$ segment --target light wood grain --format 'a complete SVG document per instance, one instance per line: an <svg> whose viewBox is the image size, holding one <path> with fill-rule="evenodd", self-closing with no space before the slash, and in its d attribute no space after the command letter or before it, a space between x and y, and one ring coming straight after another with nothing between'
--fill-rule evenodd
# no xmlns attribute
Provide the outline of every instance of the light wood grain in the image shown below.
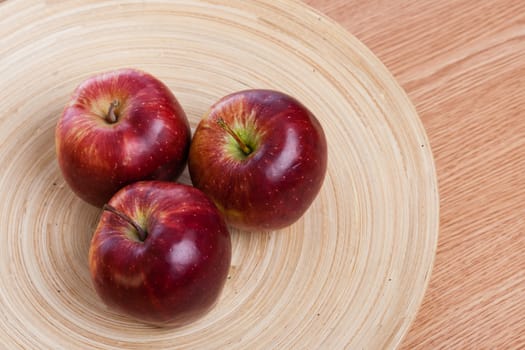
<svg viewBox="0 0 525 350"><path fill-rule="evenodd" d="M192 0L142 2L144 1L8 1L0 4L0 100L4 106L0 115L0 194L0 230L5 235L0 250L0 346L9 349L339 349L383 349L396 347L415 317L429 279L437 242L438 210L437 183L432 155L422 124L408 98L381 62L364 46L341 27L298 1ZM87 261L88 245L100 211L76 198L59 173L54 150L54 125L73 88L89 75L126 65L147 70L168 84L184 107L194 128L209 105L230 92L248 88L272 88L292 94L310 108L324 126L329 146L328 174L317 200L299 222L280 232L240 232L233 229L233 256L229 279L217 305L204 319L177 329L152 328L107 309L96 294L90 282ZM187 172L181 181L189 183Z"/></svg>
<svg viewBox="0 0 525 350"><path fill-rule="evenodd" d="M525 2L520 0L468 1L399 1L307 0L306 2L336 20L367 45L391 70L416 106L428 133L435 156L440 188L441 207L440 236L436 261L429 288L415 323L404 340L402 349L525 349Z"/></svg>

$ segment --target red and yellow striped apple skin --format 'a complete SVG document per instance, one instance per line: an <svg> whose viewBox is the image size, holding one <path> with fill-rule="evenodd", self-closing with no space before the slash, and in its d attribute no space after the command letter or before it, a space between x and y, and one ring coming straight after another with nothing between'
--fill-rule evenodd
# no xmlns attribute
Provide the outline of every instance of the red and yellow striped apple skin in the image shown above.
<svg viewBox="0 0 525 350"><path fill-rule="evenodd" d="M269 90L245 90L226 96L213 105L200 122L193 136L188 163L192 183L212 198L231 225L244 230L260 230L279 229L290 225L297 221L310 206L320 190L324 180L327 166L327 143L323 129L319 121L304 105L294 98L281 92ZM245 142L252 152L247 155L242 153L235 139L220 124L224 123Z"/></svg>
<svg viewBox="0 0 525 350"><path fill-rule="evenodd" d="M110 205L136 222L146 233L146 238L142 241L138 238L137 231L124 219L110 211L103 212L91 242L89 254L89 266L95 289L105 303L111 308L147 323L173 326L186 324L205 314L216 302L227 279L231 258L231 241L229 232L223 218L211 200L199 190L193 187L172 182L142 181L122 188L110 201Z"/></svg>
<svg viewBox="0 0 525 350"><path fill-rule="evenodd" d="M59 166L66 181L75 193L82 199L95 206L102 206L121 188L128 184L141 180L175 180L182 172L186 164L191 135L189 124L185 113L175 97L165 84L151 75L135 69L122 69L92 76L77 87L58 122L55 131L56 149ZM117 113L118 119L115 123L110 123L105 120L112 101L118 101Z"/></svg>

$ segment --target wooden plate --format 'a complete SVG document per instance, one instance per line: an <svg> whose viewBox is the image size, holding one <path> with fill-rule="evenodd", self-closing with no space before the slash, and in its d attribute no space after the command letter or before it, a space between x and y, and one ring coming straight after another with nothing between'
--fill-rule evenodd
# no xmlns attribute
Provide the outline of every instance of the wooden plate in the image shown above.
<svg viewBox="0 0 525 350"><path fill-rule="evenodd" d="M6 1L0 3L0 151L1 231L4 237L0 249L0 343L3 348L51 349L384 349L397 347L415 315L429 279L438 235L438 199L435 171L428 141L412 104L386 69L368 49L332 21L296 1L246 0L106 1ZM208 315L192 324L176 329L151 328L108 310L95 294L88 274L87 249L100 211L76 198L64 182L58 169L54 148L54 126L73 88L83 79L95 73L125 66L144 69L167 83L186 110L194 128L207 107L227 93L248 88L269 88L281 90L298 98L318 116L329 139L329 169L322 191L305 216L294 225L279 232L233 233L233 258L230 276L219 303ZM181 181L190 182L186 173Z"/></svg>

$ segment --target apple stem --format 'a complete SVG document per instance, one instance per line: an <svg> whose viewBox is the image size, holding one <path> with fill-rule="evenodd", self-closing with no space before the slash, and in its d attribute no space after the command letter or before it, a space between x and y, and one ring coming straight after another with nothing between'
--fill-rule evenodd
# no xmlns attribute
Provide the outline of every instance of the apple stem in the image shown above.
<svg viewBox="0 0 525 350"><path fill-rule="evenodd" d="M135 228L137 232L139 237L138 237L141 242L145 241L147 234L145 230L131 218L127 215L121 212L112 206L108 204L104 204L103 209L104 210L108 211L118 216L127 222Z"/></svg>
<svg viewBox="0 0 525 350"><path fill-rule="evenodd" d="M241 150L245 155L249 155L252 151L248 145L238 136L222 118L218 118L217 121L220 127L221 127L227 132L231 135L238 144Z"/></svg>
<svg viewBox="0 0 525 350"><path fill-rule="evenodd" d="M106 121L109 123L115 123L117 120L117 116L115 112L115 110L119 105L120 104L118 100L115 100L110 103L110 104L106 118Z"/></svg>

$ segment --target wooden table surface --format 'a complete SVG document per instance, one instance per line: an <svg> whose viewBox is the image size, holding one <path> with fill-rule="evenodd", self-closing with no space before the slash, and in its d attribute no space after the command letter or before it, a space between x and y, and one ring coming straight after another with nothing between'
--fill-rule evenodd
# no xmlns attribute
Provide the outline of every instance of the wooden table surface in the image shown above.
<svg viewBox="0 0 525 350"><path fill-rule="evenodd" d="M412 100L428 133L436 162L440 196L440 236L432 277L416 320L404 340L402 349L525 349L525 0L412 0L303 0L308 4L337 21L370 48L390 70Z"/></svg>

